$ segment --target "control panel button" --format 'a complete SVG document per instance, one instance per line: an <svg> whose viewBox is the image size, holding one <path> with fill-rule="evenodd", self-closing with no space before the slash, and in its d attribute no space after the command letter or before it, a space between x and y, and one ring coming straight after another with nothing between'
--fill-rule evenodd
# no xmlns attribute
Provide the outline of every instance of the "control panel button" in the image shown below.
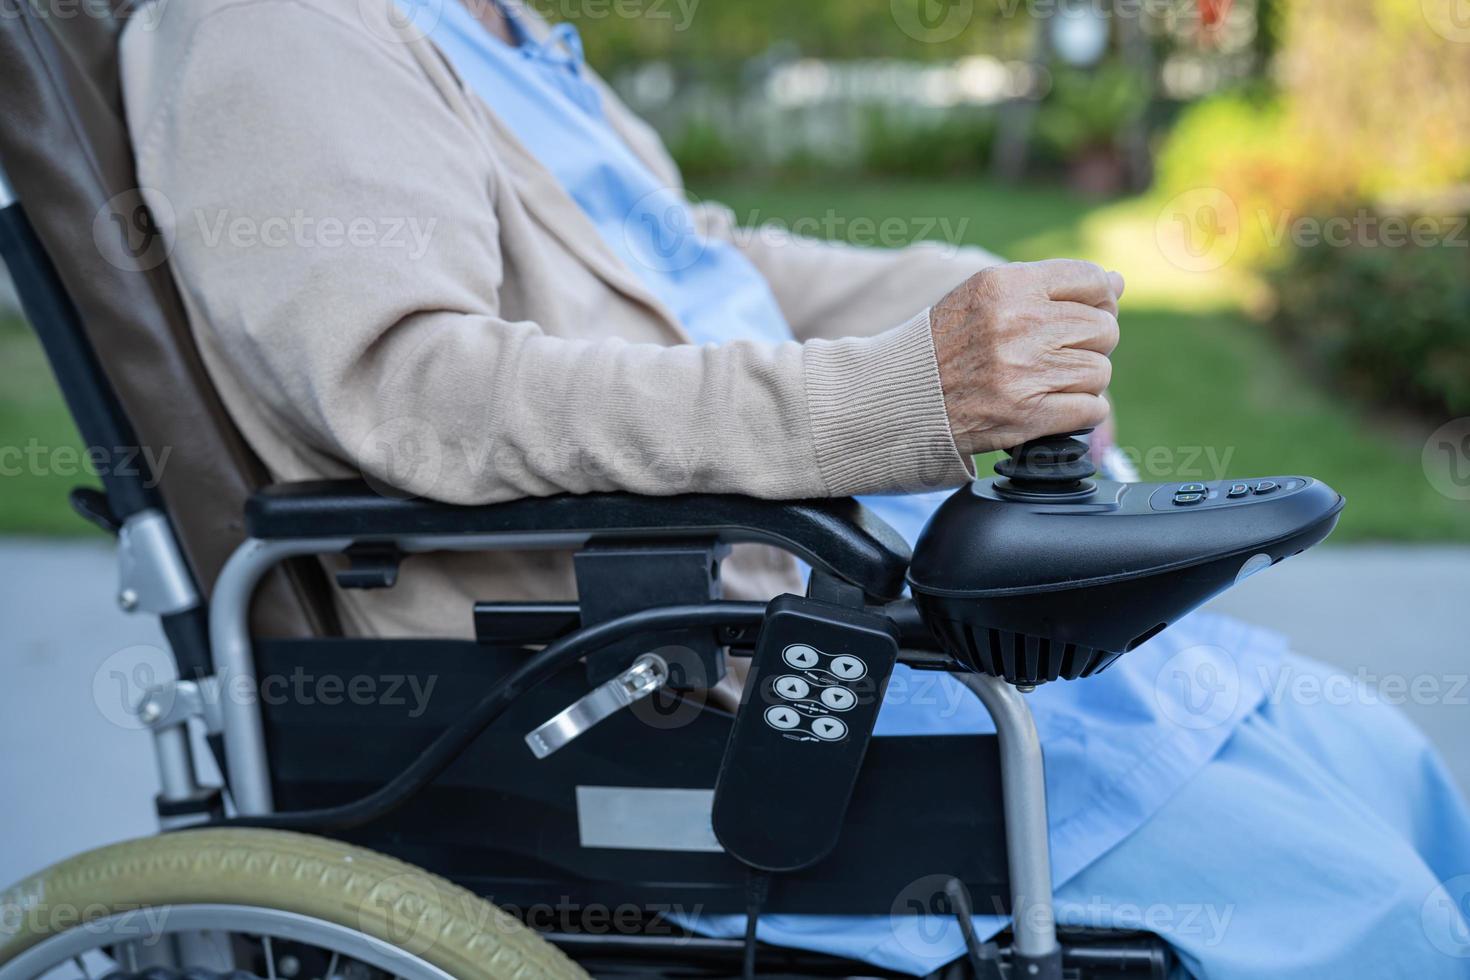
<svg viewBox="0 0 1470 980"><path fill-rule="evenodd" d="M1204 484L1198 483L1188 483L1180 486L1176 493L1179 494L1203 494L1207 492L1208 488Z"/></svg>
<svg viewBox="0 0 1470 980"><path fill-rule="evenodd" d="M780 730L791 730L798 727L801 719L799 714L792 708L785 706L775 706L766 710L764 717L766 722L770 727Z"/></svg>
<svg viewBox="0 0 1470 980"><path fill-rule="evenodd" d="M788 665L801 669L813 668L819 662L820 656L816 650L809 646L797 644L787 647L783 653L783 658Z"/></svg>
<svg viewBox="0 0 1470 980"><path fill-rule="evenodd" d="M828 687L822 689L819 696L822 703L829 708L839 711L847 711L855 705L857 696L851 691L842 687Z"/></svg>
<svg viewBox="0 0 1470 980"><path fill-rule="evenodd" d="M1200 493L1179 493L1174 498L1174 503L1181 506L1197 504L1204 500L1204 495Z"/></svg>
<svg viewBox="0 0 1470 980"><path fill-rule="evenodd" d="M798 677L787 675L778 678L775 682L775 690L780 696L789 700L802 700L808 698L811 692L810 683Z"/></svg>
<svg viewBox="0 0 1470 980"><path fill-rule="evenodd" d="M867 671L866 663L855 657L843 655L833 658L830 667L831 671L841 679L850 681L859 679L865 675Z"/></svg>
<svg viewBox="0 0 1470 980"><path fill-rule="evenodd" d="M1227 497L1231 499L1235 499L1249 495L1251 491L1249 484L1240 483L1236 483L1231 486L1227 493Z"/></svg>
<svg viewBox="0 0 1470 980"><path fill-rule="evenodd" d="M1268 494L1277 490L1279 485L1276 482L1267 480L1257 483L1254 488L1254 493L1260 495Z"/></svg>
<svg viewBox="0 0 1470 980"><path fill-rule="evenodd" d="M829 717L816 719L812 724L812 732L819 738L825 741L836 741L845 737L848 730L846 724L841 720Z"/></svg>

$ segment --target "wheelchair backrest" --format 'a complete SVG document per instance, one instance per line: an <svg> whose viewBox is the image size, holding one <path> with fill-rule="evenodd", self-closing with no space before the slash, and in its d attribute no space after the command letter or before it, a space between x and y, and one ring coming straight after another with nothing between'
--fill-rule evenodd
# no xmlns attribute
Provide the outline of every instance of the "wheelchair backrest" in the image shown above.
<svg viewBox="0 0 1470 980"><path fill-rule="evenodd" d="M19 201L41 255L24 255L28 281L16 281L29 315L40 334L63 329L53 316L37 316L37 309L62 310L81 326L72 338L51 337L46 349L64 390L110 387L117 397L105 400L124 416L113 427L69 398L85 441L111 454L125 448L98 442L118 431L136 433L138 458L166 461L152 477L200 586L207 593L225 560L243 538L243 504L250 492L267 482L267 474L226 413L201 363L156 230L137 185L118 79L118 37L127 16L150 17L150 7L116 0L83 0L75 3L17 0L0 17L0 166ZM316 565L297 565L264 584L255 609L256 628L265 636L307 636L331 631L334 619L323 575ZM68 356L66 343L90 347Z"/></svg>

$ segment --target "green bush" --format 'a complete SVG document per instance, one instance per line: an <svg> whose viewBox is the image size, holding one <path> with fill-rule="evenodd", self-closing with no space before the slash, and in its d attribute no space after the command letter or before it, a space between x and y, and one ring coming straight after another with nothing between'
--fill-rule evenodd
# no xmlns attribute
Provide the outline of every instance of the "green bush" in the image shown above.
<svg viewBox="0 0 1470 980"><path fill-rule="evenodd" d="M935 120L913 121L894 111L875 108L868 113L862 139L861 166L865 173L882 176L926 177L971 176L983 173L989 159L995 136L995 119L992 112L981 110L954 110Z"/></svg>
<svg viewBox="0 0 1470 980"><path fill-rule="evenodd" d="M1470 414L1470 249L1465 246L1464 219L1421 219L1420 229L1436 228L1418 244L1387 244L1391 228L1411 227L1415 219L1362 212L1376 232L1363 241L1341 248L1325 243L1292 250L1289 260L1271 276L1279 300L1273 322L1285 338L1334 382L1361 397L1384 404L1423 411L1438 419Z"/></svg>
<svg viewBox="0 0 1470 980"><path fill-rule="evenodd" d="M683 130L667 141L667 148L686 178L697 179L725 177L740 172L748 162L736 146L726 138L720 127L711 120L697 116L689 122Z"/></svg>
<svg viewBox="0 0 1470 980"><path fill-rule="evenodd" d="M1068 161L1091 150L1113 147L1118 134L1146 110L1148 98L1144 79L1140 72L1120 62L1110 62L1092 71L1058 68L1053 74L1052 86L1037 115L1035 130L1042 156Z"/></svg>

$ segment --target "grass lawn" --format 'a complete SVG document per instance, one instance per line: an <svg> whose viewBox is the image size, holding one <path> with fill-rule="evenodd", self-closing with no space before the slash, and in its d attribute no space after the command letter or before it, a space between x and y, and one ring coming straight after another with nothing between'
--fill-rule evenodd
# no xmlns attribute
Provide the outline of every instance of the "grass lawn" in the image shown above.
<svg viewBox="0 0 1470 980"><path fill-rule="evenodd" d="M794 183L787 181L699 187L700 195L730 204L744 220L816 218L821 225L871 234L853 219L903 218L919 228L942 219L965 240L1019 260L1075 255L1101 261L1130 278L1112 394L1120 419L1120 442L1151 481L1301 473L1320 476L1349 497L1349 506L1334 540L1470 541L1470 509L1435 493L1418 462L1427 431L1388 425L1307 382L1287 363L1263 328L1244 313L1251 284L1221 275L1183 273L1164 260L1153 234L1157 209L1145 199L1108 204L1085 202L1055 189L1011 189L971 183ZM38 347L20 323L0 321L0 533L90 533L90 526L69 514L65 491L88 480L78 466L80 444Z"/></svg>
<svg viewBox="0 0 1470 980"><path fill-rule="evenodd" d="M100 483L87 471L80 438L63 403L48 364L30 329L16 319L0 317L0 533L43 534L101 534L94 527L73 514L65 497L73 486Z"/></svg>

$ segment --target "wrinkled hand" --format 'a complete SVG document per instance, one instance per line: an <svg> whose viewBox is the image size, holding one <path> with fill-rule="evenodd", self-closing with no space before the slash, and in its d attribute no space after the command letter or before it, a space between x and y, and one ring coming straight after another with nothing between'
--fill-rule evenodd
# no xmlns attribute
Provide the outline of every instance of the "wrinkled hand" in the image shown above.
<svg viewBox="0 0 1470 980"><path fill-rule="evenodd" d="M960 452L970 454L1012 447L1041 436L1095 427L1106 419L1110 409L1103 394L1111 379L1110 355L1119 341L1118 302L1125 288L1122 276L1081 260L1052 260L995 266L974 275L931 309L931 328L951 428Z"/></svg>

